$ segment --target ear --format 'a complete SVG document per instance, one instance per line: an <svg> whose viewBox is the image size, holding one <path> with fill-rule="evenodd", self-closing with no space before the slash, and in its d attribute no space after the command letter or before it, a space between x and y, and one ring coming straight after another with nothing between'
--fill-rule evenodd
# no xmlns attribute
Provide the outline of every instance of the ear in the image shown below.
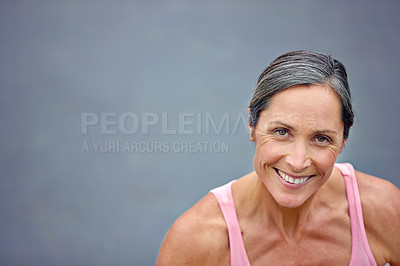
<svg viewBox="0 0 400 266"><path fill-rule="evenodd" d="M340 150L339 154L341 154L347 142L347 140L346 138L343 142L343 144Z"/></svg>
<svg viewBox="0 0 400 266"><path fill-rule="evenodd" d="M255 141L255 133L254 128L249 125L248 124L249 132L249 140L253 142Z"/></svg>
<svg viewBox="0 0 400 266"><path fill-rule="evenodd" d="M249 135L249 137L250 141L254 142L255 141L255 137L253 136L255 135L254 128L249 124L251 123L248 123ZM250 106L248 109L249 116L251 115L250 112Z"/></svg>

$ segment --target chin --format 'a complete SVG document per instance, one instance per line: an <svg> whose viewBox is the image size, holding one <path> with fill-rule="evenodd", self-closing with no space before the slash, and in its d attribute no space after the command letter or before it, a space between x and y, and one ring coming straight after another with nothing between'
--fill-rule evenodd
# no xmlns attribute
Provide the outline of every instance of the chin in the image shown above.
<svg viewBox="0 0 400 266"><path fill-rule="evenodd" d="M306 202L309 197L299 196L295 196L293 195L285 197L280 196L276 197L273 195L272 195L275 200L279 206L280 205L281 207L290 208L296 208L301 206Z"/></svg>

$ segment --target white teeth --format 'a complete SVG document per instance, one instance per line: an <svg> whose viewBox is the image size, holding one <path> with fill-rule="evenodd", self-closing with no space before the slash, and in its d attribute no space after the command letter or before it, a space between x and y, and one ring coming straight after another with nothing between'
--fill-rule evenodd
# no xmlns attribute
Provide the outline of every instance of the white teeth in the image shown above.
<svg viewBox="0 0 400 266"><path fill-rule="evenodd" d="M278 172L282 179L283 179L292 184L301 184L308 180L310 177L301 178L297 178L293 179L294 178L290 177L284 173L279 170L278 171Z"/></svg>

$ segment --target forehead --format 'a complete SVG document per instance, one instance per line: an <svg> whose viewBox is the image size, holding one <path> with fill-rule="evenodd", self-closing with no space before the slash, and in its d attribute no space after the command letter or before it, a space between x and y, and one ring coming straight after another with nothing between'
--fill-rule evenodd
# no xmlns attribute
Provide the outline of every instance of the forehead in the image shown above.
<svg viewBox="0 0 400 266"><path fill-rule="evenodd" d="M302 124L303 128L305 126L314 127L318 129L324 129L328 128L334 130L338 130L343 128L343 123L341 119L341 101L339 96L331 87L324 85L300 85L286 89L276 94L271 100L266 110L261 113L259 122L264 123L274 121L281 121L292 124Z"/></svg>

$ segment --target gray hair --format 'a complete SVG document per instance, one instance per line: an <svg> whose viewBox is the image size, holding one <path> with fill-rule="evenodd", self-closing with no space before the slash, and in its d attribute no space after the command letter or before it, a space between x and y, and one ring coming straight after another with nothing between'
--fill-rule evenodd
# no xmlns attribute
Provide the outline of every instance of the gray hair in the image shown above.
<svg viewBox="0 0 400 266"><path fill-rule="evenodd" d="M343 135L344 139L348 138L350 129L353 124L354 118L354 113L351 100L351 95L347 79L347 74L343 64L329 55L315 52L301 50L287 53L274 60L262 73L259 78L252 98L250 102L250 116L249 123L251 127L255 128L257 124L261 111L265 110L274 95L283 90L298 85L311 85L316 84L327 85L334 89L341 99L341 118L344 123L344 130Z"/></svg>

